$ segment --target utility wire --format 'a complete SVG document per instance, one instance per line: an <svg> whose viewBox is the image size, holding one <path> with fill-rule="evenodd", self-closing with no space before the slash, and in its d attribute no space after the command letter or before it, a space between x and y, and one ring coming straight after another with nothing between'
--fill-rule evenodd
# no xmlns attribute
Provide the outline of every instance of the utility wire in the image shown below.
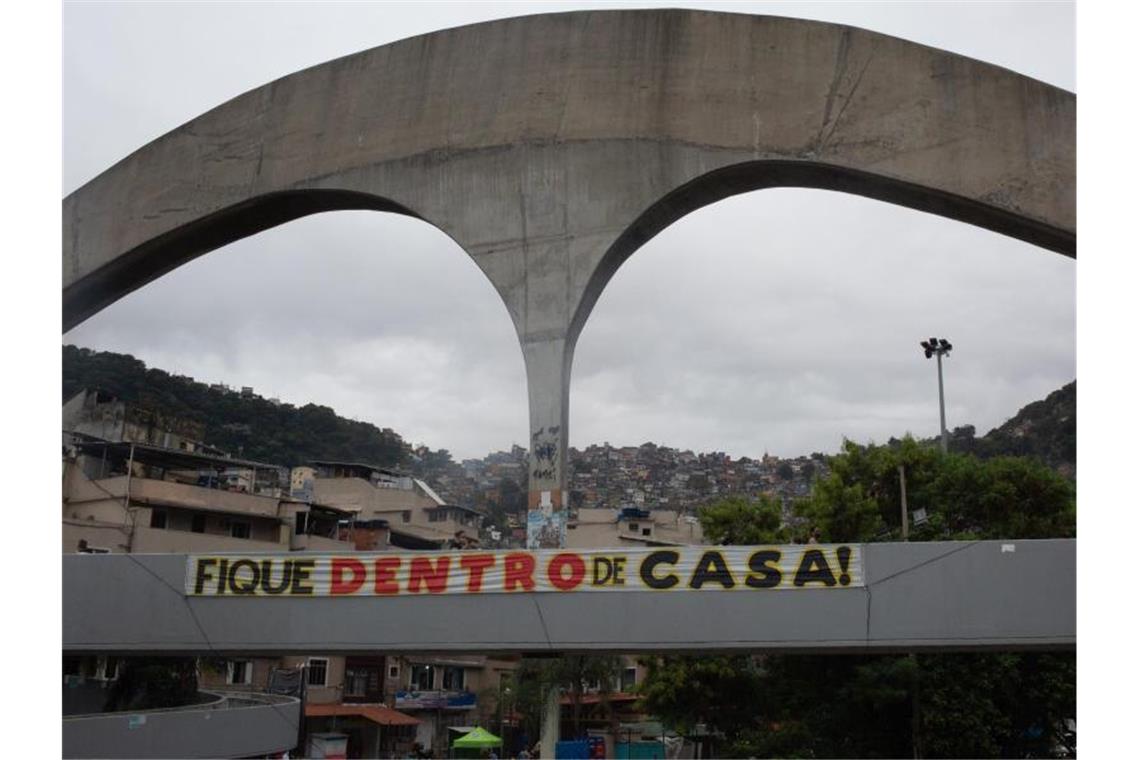
<svg viewBox="0 0 1140 760"><path fill-rule="evenodd" d="M217 658L226 659L215 647L183 590L178 589L131 554L127 553L123 555L129 559L170 590L183 602L201 636L203 641L212 654ZM291 720L279 710L279 705L271 703L267 706L273 707L273 714L278 716L282 720L292 729L295 734L299 731L299 724ZM303 714L304 703L300 702L299 709Z"/></svg>

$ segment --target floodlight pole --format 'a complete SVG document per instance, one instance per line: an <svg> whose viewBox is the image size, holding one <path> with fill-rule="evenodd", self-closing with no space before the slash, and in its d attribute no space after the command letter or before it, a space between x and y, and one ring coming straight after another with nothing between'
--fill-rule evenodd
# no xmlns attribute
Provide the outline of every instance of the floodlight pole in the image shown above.
<svg viewBox="0 0 1140 760"><path fill-rule="evenodd" d="M953 347L951 343L944 338L936 338L932 337L928 340L920 341L927 360L933 356L937 358L938 383L939 387L940 424L941 432L941 447L943 455L948 453L948 434L946 426L942 361L943 355L949 353Z"/></svg>

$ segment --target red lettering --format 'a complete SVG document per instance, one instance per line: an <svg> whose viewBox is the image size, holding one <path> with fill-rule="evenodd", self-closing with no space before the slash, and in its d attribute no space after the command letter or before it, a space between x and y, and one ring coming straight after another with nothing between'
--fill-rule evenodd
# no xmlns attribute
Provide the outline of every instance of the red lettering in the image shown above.
<svg viewBox="0 0 1140 760"><path fill-rule="evenodd" d="M468 570L469 576L467 587L467 592L477 593L482 590L484 571L494 565L495 561L494 555L486 554L468 554L462 556L459 563L462 568Z"/></svg>
<svg viewBox="0 0 1140 760"><path fill-rule="evenodd" d="M565 553L555 556L548 565L548 578L553 586L562 591L573 590L581 584L586 574L586 564L581 557L575 554ZM568 578L563 571L568 569L570 573Z"/></svg>
<svg viewBox="0 0 1140 760"><path fill-rule="evenodd" d="M516 553L507 555L504 559L504 591L514 591L516 586L521 586L523 591L533 591L535 584L533 577L535 566L535 558L528 554Z"/></svg>
<svg viewBox="0 0 1140 760"><path fill-rule="evenodd" d="M360 560L349 558L333 558L331 566L331 580L330 595L352 594L359 590L364 584L366 576L366 568ZM346 581L345 577L346 573L350 573L352 577Z"/></svg>
<svg viewBox="0 0 1140 760"><path fill-rule="evenodd" d="M438 559L436 564L433 568L430 558L422 557L413 558L411 562L408 583L408 593L419 593L423 585L431 593L441 593L446 590L451 557L443 556Z"/></svg>
<svg viewBox="0 0 1140 760"><path fill-rule="evenodd" d="M399 594L398 582L394 578L402 560L397 557L377 558L374 563L375 579L375 594Z"/></svg>

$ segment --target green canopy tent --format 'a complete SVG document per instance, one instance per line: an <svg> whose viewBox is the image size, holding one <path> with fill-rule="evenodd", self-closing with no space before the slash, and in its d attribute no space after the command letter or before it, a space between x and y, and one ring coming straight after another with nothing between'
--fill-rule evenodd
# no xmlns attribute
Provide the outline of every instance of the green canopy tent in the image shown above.
<svg viewBox="0 0 1140 760"><path fill-rule="evenodd" d="M453 753L454 757L479 757L479 751L488 748L497 748L502 746L502 739L479 727L475 728L454 742L451 749L458 751Z"/></svg>

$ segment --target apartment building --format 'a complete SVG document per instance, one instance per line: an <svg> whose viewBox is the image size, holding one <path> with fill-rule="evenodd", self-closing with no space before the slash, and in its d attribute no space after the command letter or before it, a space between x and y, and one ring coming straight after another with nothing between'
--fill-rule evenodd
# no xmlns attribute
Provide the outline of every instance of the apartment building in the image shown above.
<svg viewBox="0 0 1140 760"><path fill-rule="evenodd" d="M698 545L705 543L699 520L695 517L667 510L647 510L628 507L619 510L607 509L578 509L567 524L566 539L567 548L585 549L630 546Z"/></svg>
<svg viewBox="0 0 1140 760"><path fill-rule="evenodd" d="M448 504L429 486L423 481L387 468L356 462L316 461L305 467L294 468L290 480L295 493L311 494L314 501L355 512L361 520L387 520L390 533L389 539L393 547L414 550L427 550L445 548L459 530L473 538L478 536L483 516L474 509Z"/></svg>
<svg viewBox="0 0 1140 760"><path fill-rule="evenodd" d="M80 541L88 551L151 553L171 552L234 551L344 550L346 543L340 537L341 527L353 524L355 513L331 506L294 500L282 489L283 471L274 465L126 441L110 441L74 436L63 466L63 551L79 551Z"/></svg>
<svg viewBox="0 0 1140 760"><path fill-rule="evenodd" d="M446 655L442 656L404 657L391 665L400 689L394 694L395 709L420 719L415 738L424 748L447 748L454 737L448 729L481 725L493 730L495 717L502 717L499 707L508 691L519 659L478 656Z"/></svg>

